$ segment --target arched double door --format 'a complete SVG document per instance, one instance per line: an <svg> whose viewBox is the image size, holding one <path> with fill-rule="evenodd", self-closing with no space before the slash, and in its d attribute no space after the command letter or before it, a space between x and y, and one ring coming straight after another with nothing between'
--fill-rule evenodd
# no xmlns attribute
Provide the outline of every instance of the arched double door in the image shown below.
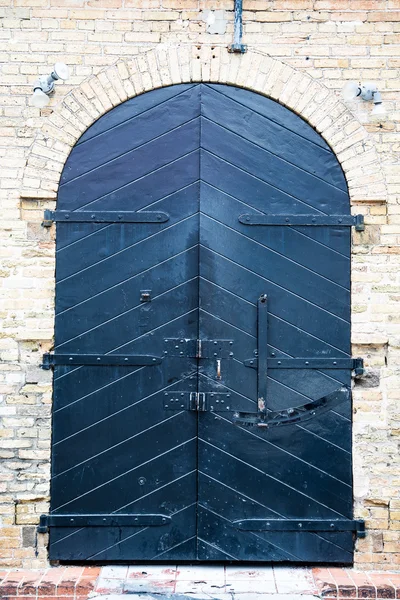
<svg viewBox="0 0 400 600"><path fill-rule="evenodd" d="M148 560L352 562L355 529L362 526L352 518L351 407L351 370L359 365L350 357L350 232L359 219L350 216L348 191L341 167L323 139L297 115L275 102L252 92L224 85L190 84L159 89L125 102L99 119L79 140L64 167L56 211L48 217L57 221L56 304L55 350L44 359L54 370L51 512L41 523L50 529L50 558L56 560L119 561Z"/></svg>

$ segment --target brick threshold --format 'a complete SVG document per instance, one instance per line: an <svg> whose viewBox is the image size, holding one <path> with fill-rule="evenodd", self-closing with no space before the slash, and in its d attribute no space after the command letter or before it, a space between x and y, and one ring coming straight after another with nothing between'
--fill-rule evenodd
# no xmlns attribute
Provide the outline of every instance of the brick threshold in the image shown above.
<svg viewBox="0 0 400 600"><path fill-rule="evenodd" d="M235 581L240 583L239 589L235 590L235 595L244 600L247 594L252 596L256 590L263 597L282 594L316 596L329 600L348 598L361 599L369 598L377 600L389 598L400 600L400 572L362 572L349 568L305 568L246 566L239 567L209 566L187 567L173 566L139 566L79 567L72 566L52 567L40 570L5 569L0 571L0 600L85 600L106 594L119 595L146 593L182 594L182 590L187 586L189 595L201 591L196 589L188 590L201 578L207 587L207 597L225 595L231 597L229 590L235 589Z"/></svg>

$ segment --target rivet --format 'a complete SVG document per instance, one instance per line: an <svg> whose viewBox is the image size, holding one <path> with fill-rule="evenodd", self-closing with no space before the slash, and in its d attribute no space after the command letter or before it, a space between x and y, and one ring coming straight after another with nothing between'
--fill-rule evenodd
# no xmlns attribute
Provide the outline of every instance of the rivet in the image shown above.
<svg viewBox="0 0 400 600"><path fill-rule="evenodd" d="M126 357L125 356L124 361L128 361L128 358Z"/></svg>
<svg viewBox="0 0 400 600"><path fill-rule="evenodd" d="M234 355L233 351L232 353L231 351L229 354L230 357L233 357Z"/></svg>
<svg viewBox="0 0 400 600"><path fill-rule="evenodd" d="M95 219L95 215L93 213L91 216L92 219Z"/></svg>
<svg viewBox="0 0 400 600"><path fill-rule="evenodd" d="M215 358L217 355L217 353L214 353Z"/></svg>
<svg viewBox="0 0 400 600"><path fill-rule="evenodd" d="M308 365L309 365L309 361L305 361L305 364Z"/></svg>
<svg viewBox="0 0 400 600"><path fill-rule="evenodd" d="M249 220L250 222L250 218L248 215L246 218L247 223Z"/></svg>
<svg viewBox="0 0 400 600"><path fill-rule="evenodd" d="M279 360L277 364L280 365L283 363Z"/></svg>
<svg viewBox="0 0 400 600"><path fill-rule="evenodd" d="M97 361L101 361L101 358L99 357L97 357Z"/></svg>
<svg viewBox="0 0 400 600"><path fill-rule="evenodd" d="M273 352L271 352L271 357L275 357L277 355Z"/></svg>
<svg viewBox="0 0 400 600"><path fill-rule="evenodd" d="M165 392L164 395L167 396L168 396L168 392Z"/></svg>
<svg viewBox="0 0 400 600"><path fill-rule="evenodd" d="M289 222L289 218L285 218L285 221L288 222Z"/></svg>
<svg viewBox="0 0 400 600"><path fill-rule="evenodd" d="M118 219L122 219L122 215L118 215Z"/></svg>
<svg viewBox="0 0 400 600"><path fill-rule="evenodd" d="M312 222L316 222L316 219L314 218L312 218Z"/></svg>
<svg viewBox="0 0 400 600"><path fill-rule="evenodd" d="M337 363L337 361L333 361L333 365L336 365Z"/></svg>
<svg viewBox="0 0 400 600"><path fill-rule="evenodd" d="M330 526L331 529L334 529L335 526L334 523L331 523Z"/></svg>
<svg viewBox="0 0 400 600"><path fill-rule="evenodd" d="M233 342L231 341L228 343L231 345L233 345Z"/></svg>
<svg viewBox="0 0 400 600"><path fill-rule="evenodd" d="M254 360L250 360L250 364L254 364Z"/></svg>
<svg viewBox="0 0 400 600"><path fill-rule="evenodd" d="M69 361L73 361L73 357L69 357Z"/></svg>
<svg viewBox="0 0 400 600"><path fill-rule="evenodd" d="M301 528L302 528L302 523L298 523L298 527Z"/></svg>
<svg viewBox="0 0 400 600"><path fill-rule="evenodd" d="M182 391L181 396L181 397L185 395L184 394Z"/></svg>
<svg viewBox="0 0 400 600"><path fill-rule="evenodd" d="M226 406L226 409L229 410L231 408L228 406Z"/></svg>
<svg viewBox="0 0 400 600"><path fill-rule="evenodd" d="M230 397L230 393L228 393L227 395L228 399Z"/></svg>
<svg viewBox="0 0 400 600"><path fill-rule="evenodd" d="M67 213L65 216L65 219L69 219L70 217L69 213L68 215Z"/></svg>
<svg viewBox="0 0 400 600"><path fill-rule="evenodd" d="M184 353L181 351L180 354L180 356L183 356Z"/></svg>
<svg viewBox="0 0 400 600"><path fill-rule="evenodd" d="M154 358L153 357L152 362L156 362L156 358Z"/></svg>
<svg viewBox="0 0 400 600"><path fill-rule="evenodd" d="M168 409L168 405L163 406L166 408L164 409Z"/></svg>

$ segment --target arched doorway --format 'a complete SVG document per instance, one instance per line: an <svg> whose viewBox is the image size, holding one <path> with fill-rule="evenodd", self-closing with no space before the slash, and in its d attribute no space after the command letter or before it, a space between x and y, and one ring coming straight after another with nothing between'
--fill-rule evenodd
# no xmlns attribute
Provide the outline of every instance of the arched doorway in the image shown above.
<svg viewBox="0 0 400 600"><path fill-rule="evenodd" d="M50 558L56 560L235 560L351 563L354 532L359 525L352 519L351 428L350 376L355 364L350 355L350 226L357 222L350 214L348 191L340 165L323 139L305 121L274 101L248 91L223 85L185 84L152 91L122 104L99 119L76 143L63 172L57 204L56 327L54 386Z"/></svg>

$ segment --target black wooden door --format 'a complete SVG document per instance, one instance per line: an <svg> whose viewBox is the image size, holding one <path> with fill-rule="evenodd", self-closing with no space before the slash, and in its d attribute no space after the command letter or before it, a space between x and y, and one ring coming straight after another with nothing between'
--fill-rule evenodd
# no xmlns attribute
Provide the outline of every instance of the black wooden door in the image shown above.
<svg viewBox="0 0 400 600"><path fill-rule="evenodd" d="M63 173L56 212L48 217L57 221L56 351L46 361L54 366L54 388L51 514L42 521L50 528L50 558L62 560L224 560L352 562L353 542L351 452L350 343L350 233L349 197L342 171L329 147L304 121L283 107L259 95L228 86L196 84L161 89L128 101L104 116L83 135L69 157Z"/></svg>

